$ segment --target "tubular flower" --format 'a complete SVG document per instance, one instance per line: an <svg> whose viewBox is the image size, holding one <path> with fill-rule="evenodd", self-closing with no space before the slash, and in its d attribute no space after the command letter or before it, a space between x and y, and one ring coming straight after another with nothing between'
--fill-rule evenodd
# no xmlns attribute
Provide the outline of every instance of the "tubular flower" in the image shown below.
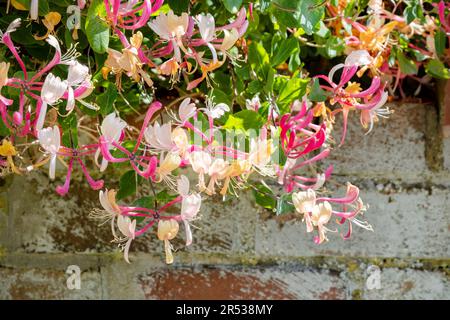
<svg viewBox="0 0 450 320"><path fill-rule="evenodd" d="M55 125L53 128L48 128L42 129L38 131L38 138L40 143L44 150L50 154L49 177L53 180L55 176L56 161L61 144L60 137L60 132L59 127Z"/></svg>
<svg viewBox="0 0 450 320"><path fill-rule="evenodd" d="M370 60L367 55L361 52L356 52L354 56L349 56L347 59L349 64L339 64L332 68L328 76L316 76L324 80L329 84L320 86L331 93L330 102L333 104L338 103L341 107L333 111L333 115L343 112L343 124L344 128L341 140L341 145L344 141L346 136L348 119L348 115L350 111L355 109L362 110L378 110L386 101L387 97L384 88L379 77L373 77L370 87L365 90L361 91L359 84L350 82L351 78L355 75L359 67L368 63ZM339 82L335 83L333 80L335 72L342 68L342 73Z"/></svg>
<svg viewBox="0 0 450 320"><path fill-rule="evenodd" d="M196 193L189 194L189 181L187 177L182 174L178 179L178 192L182 198L181 207L181 213L180 215L185 227L186 237L186 246L189 246L192 242L192 234L190 226L190 222L195 218L199 211L201 206L201 196Z"/></svg>
<svg viewBox="0 0 450 320"><path fill-rule="evenodd" d="M170 240L174 239L177 234L179 229L179 225L177 221L173 219L167 220L159 220L158 227L157 235L160 241L164 241L164 245L166 257L166 264L173 264L173 256L172 252L173 248L169 241Z"/></svg>
<svg viewBox="0 0 450 320"><path fill-rule="evenodd" d="M114 148L114 143L119 143L123 138L124 130L127 126L127 123L114 113L112 113L105 117L101 125L100 129L102 136L107 144L108 151ZM103 157L100 167L100 171L102 172L106 169L108 165L108 161ZM98 158L101 152L101 148L98 148L95 157L96 162L98 165Z"/></svg>
<svg viewBox="0 0 450 320"><path fill-rule="evenodd" d="M343 236L346 239L350 238L352 231L352 223L367 230L373 231L372 227L366 222L356 218L357 214L362 214L367 208L359 197L359 189L348 182L346 196L341 198L317 197L316 192L310 189L292 194L292 200L297 212L303 215L303 220L306 224L307 232L312 232L316 226L320 235L313 240L318 244L328 240L325 235L326 231L331 231L324 226L330 221L331 216L334 215L340 219L336 223L341 224L348 220L349 228L347 234ZM336 211L332 209L331 203L342 205L344 211Z"/></svg>

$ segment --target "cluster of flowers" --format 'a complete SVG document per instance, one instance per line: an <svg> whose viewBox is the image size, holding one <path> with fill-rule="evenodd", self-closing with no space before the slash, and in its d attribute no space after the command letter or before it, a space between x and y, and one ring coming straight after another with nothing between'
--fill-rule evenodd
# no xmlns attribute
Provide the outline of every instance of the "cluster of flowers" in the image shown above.
<svg viewBox="0 0 450 320"><path fill-rule="evenodd" d="M62 196L68 194L74 167L77 163L91 188L98 191L102 209L93 210L92 217L111 222L112 235L123 250L126 262L132 240L157 228L157 237L164 242L167 263L173 263L171 241L178 234L180 222L184 224L186 247L192 243L191 222L197 219L204 195L238 195L239 189L248 188L251 173L276 180L291 200L299 217L305 222L307 232L318 231L314 241L319 244L327 241L326 232L335 231L327 227L334 215L338 224L349 224L343 239L350 238L353 224L368 230L373 230L369 224L359 218L367 209L360 198L358 188L348 182L346 195L340 198L326 197L320 191L334 169L330 167L315 176L309 176L306 169L327 157L332 150L332 130L337 115L342 112L344 129L340 142L345 143L349 111L359 111L361 124L371 130L378 117L385 117L391 113L386 105L390 80L385 78L397 72L386 65L386 55L393 43L389 38L389 32L405 23L399 17L385 11L379 1L371 1L372 18L368 26L343 18L338 7L327 5L338 19L331 20L335 27L345 22L360 32L345 39L350 50L345 62L332 68L328 75L318 75L313 78L327 94L327 102L311 103L307 95L292 102L288 113L280 114L276 106L270 110L258 133L250 138L247 145L221 139L222 132L226 131L220 118L231 112L233 107L206 97L203 104L187 94L170 105L179 107L177 112L155 99L148 106L139 130L129 124L116 112L109 113L98 123L94 121L84 144L74 147L63 143L61 127L57 122L57 116L65 118L79 106L94 110L99 108L85 100L96 88L90 68L79 62L80 53L72 46L63 54L58 39L52 31L54 14L49 13L44 20L49 31L43 38L56 50L52 60L35 72L27 69L10 36L20 27L20 19L14 20L4 32L0 32L0 42L7 47L21 70L23 77L8 77L9 63L0 61L0 113L4 125L9 129L10 135L4 138L0 147L0 164L5 172L23 174L48 164L50 179L55 179L57 160L67 169L64 184L56 187L56 192ZM139 84L153 88L152 72L169 77L172 84L179 82L182 74L188 90L196 89L204 80L209 83L209 74L229 60L234 64L241 58L229 52L245 34L249 24L248 13L243 7L231 23L218 27L212 14L189 15L185 12L179 16L170 11L161 11L163 0L104 0L105 19L122 44L121 51L110 48L100 74L106 79L113 74L120 93L124 76ZM119 204L114 189L105 189L104 180L92 178L87 165L92 160L99 172L104 172L110 163L124 163L134 170L136 177L170 189L176 196L166 203L152 208ZM144 27L152 31L158 40L151 48L143 45ZM371 70L371 84L364 90L361 83L352 81L356 76L360 77L367 70ZM256 112L262 107L257 95L247 102L247 109ZM14 101L1 93L2 88L18 90L18 101ZM52 72L58 66L67 66L67 77L63 79ZM187 175L199 176L195 188L191 188ZM446 5L441 1L438 14L444 15ZM32 18L39 1L31 1ZM177 204L181 207L177 215L171 214ZM443 16L442 26L448 31L446 20ZM377 34L377 38L367 37L368 32ZM409 32L419 32L411 24L404 27L415 29ZM30 151L31 146L40 146L34 153ZM82 10L87 3L80 1L79 5ZM201 76L190 80L199 71ZM20 144L20 139L25 139L27 143ZM126 32L131 30L131 36L127 37ZM425 28L421 32L432 32Z"/></svg>

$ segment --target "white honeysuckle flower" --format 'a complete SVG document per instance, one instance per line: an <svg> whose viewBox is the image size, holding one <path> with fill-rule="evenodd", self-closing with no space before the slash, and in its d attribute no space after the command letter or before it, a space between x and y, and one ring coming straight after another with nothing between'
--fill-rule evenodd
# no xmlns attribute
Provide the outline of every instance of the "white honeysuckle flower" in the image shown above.
<svg viewBox="0 0 450 320"><path fill-rule="evenodd" d="M36 130L38 131L42 129L44 123L47 110L47 105L52 105L56 103L64 94L67 89L67 83L59 78L55 76L50 72L45 79L41 92L42 105L39 112L36 124Z"/></svg>
<svg viewBox="0 0 450 320"><path fill-rule="evenodd" d="M199 29L200 34L202 38L205 42L210 42L216 38L215 33L215 21L213 16L209 13L205 14L207 15L203 14L197 15L196 21Z"/></svg>
<svg viewBox="0 0 450 320"><path fill-rule="evenodd" d="M261 106L259 95L260 94L256 94L250 101L250 99L246 99L246 107L249 111L250 110L257 112L258 110Z"/></svg>
<svg viewBox="0 0 450 320"><path fill-rule="evenodd" d="M206 108L199 108L199 110L201 110L210 117L214 119L215 119L219 118L225 114L225 112L229 112L230 111L230 107L226 104L224 103L214 104L212 100L208 99L206 104Z"/></svg>
<svg viewBox="0 0 450 320"><path fill-rule="evenodd" d="M174 146L172 139L172 134L171 123L165 123L161 125L157 122L154 123L156 124L148 126L144 133L144 137L149 146L156 149L168 151L172 150Z"/></svg>
<svg viewBox="0 0 450 320"><path fill-rule="evenodd" d="M125 244L123 248L124 252L124 258L127 263L130 263L129 258L129 251L131 243L135 238L136 226L136 221L135 219L131 220L129 216L119 215L118 217L117 224L118 228L120 231L125 237L126 244Z"/></svg>
<svg viewBox="0 0 450 320"><path fill-rule="evenodd" d="M38 15L39 1L37 0L31 0L30 9L30 20L38 20Z"/></svg>
<svg viewBox="0 0 450 320"><path fill-rule="evenodd" d="M55 176L56 161L59 149L61 145L60 131L58 126L55 125L53 128L49 127L44 129L38 130L38 136L39 142L46 152L50 153L49 177L53 180Z"/></svg>
<svg viewBox="0 0 450 320"><path fill-rule="evenodd" d="M55 76L51 73L49 73L46 78L42 87L41 93L41 97L44 103L51 105L56 103L64 94L67 89L67 83L63 81L59 77Z"/></svg>
<svg viewBox="0 0 450 320"><path fill-rule="evenodd" d="M308 191L302 191L295 193L292 194L292 200L295 207L298 212L303 214L306 213L312 212L313 209L316 204L316 194L314 190L310 189L306 190Z"/></svg>
<svg viewBox="0 0 450 320"><path fill-rule="evenodd" d="M177 61L181 63L181 57L180 46L182 46L181 37L186 33L189 23L189 17L187 13L184 13L180 16L175 15L171 9L167 14L162 13L158 16L152 21L148 23L149 27L156 33L158 34L160 38L167 41L171 41L174 48L174 56Z"/></svg>
<svg viewBox="0 0 450 320"><path fill-rule="evenodd" d="M74 89L81 84L90 79L89 69L87 66L83 65L76 61L69 64L68 75L66 82L68 86L68 96L66 110L69 111L73 110L75 104Z"/></svg>
<svg viewBox="0 0 450 320"><path fill-rule="evenodd" d="M233 47L236 42L239 38L239 33L237 29L234 28L230 31L226 30L222 30L224 31L224 37L223 41L218 48L223 52L227 51L228 50L232 47Z"/></svg>
<svg viewBox="0 0 450 320"><path fill-rule="evenodd" d="M118 116L113 112L108 115L104 118L100 127L101 135L106 138L106 140L108 143L108 149L113 149L114 147L113 142L119 142L122 135L123 131L127 126L127 123ZM101 172L105 171L108 165L108 161L103 157L100 167ZM98 162L98 158L100 155L100 148L96 151L95 158L97 164Z"/></svg>
<svg viewBox="0 0 450 320"><path fill-rule="evenodd" d="M191 102L190 98L185 98L182 102L179 107L179 116L181 120L182 124L183 123L188 120L196 114L196 108L195 103L191 103Z"/></svg>
<svg viewBox="0 0 450 320"><path fill-rule="evenodd" d="M355 50L350 53L345 60L345 66L363 66L371 64L373 61L373 57L369 54L367 50Z"/></svg>
<svg viewBox="0 0 450 320"><path fill-rule="evenodd" d="M166 264L172 264L173 260L172 247L169 241L170 240L174 239L177 234L179 229L179 225L177 221L173 219L165 220L160 219L158 223L157 235L160 240L164 241L164 245L166 256Z"/></svg>

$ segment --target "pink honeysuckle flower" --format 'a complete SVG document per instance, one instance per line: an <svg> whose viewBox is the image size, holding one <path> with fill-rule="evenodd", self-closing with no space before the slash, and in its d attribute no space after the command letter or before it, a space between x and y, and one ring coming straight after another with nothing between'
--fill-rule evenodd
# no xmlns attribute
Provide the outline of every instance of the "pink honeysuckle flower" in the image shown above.
<svg viewBox="0 0 450 320"><path fill-rule="evenodd" d="M67 172L65 181L62 186L57 186L56 191L59 195L63 196L67 194L69 190L70 186L71 178L73 167L75 160L79 164L86 179L88 183L93 190L98 190L102 188L104 184L104 180L94 180L91 176L82 159L82 157L89 156L95 154L98 147L98 143L93 145L86 145L82 146L78 149L61 146L59 150L58 155L62 157L69 157L69 162L67 168Z"/></svg>
<svg viewBox="0 0 450 320"><path fill-rule="evenodd" d="M38 136L39 142L46 152L50 153L49 176L52 181L55 177L56 162L58 154L61 144L60 132L59 127L55 125L53 128L49 127L49 128L42 129L38 131Z"/></svg>
<svg viewBox="0 0 450 320"><path fill-rule="evenodd" d="M350 237L352 232L352 223L369 231L373 231L373 227L365 221L361 221L355 217L359 214L362 214L367 208L359 197L359 189L348 182L346 196L341 198L321 197L317 197L316 192L310 189L292 194L292 199L297 212L302 214L307 227L307 232L312 232L315 226L319 228L319 237L315 237L315 242L319 244L326 240L325 232L330 230L325 227L325 224L329 222L331 213L339 218L338 224L342 224L348 220L349 228L347 234L343 236L345 240ZM331 206L333 204L342 205L342 211L333 210Z"/></svg>
<svg viewBox="0 0 450 320"><path fill-rule="evenodd" d="M116 163L123 162L129 162L134 170L141 176L145 178L145 179L154 178L158 161L156 156L150 156L145 154L138 154L138 152L145 134L145 130L146 130L154 113L159 110L162 106L161 102L155 101L150 106L148 109L141 129L134 148L130 151L120 145L120 143L113 141L112 144L115 148L121 151L127 157L117 158L112 155L109 148L109 141L103 136L100 137L99 145L103 156L107 161Z"/></svg>
<svg viewBox="0 0 450 320"><path fill-rule="evenodd" d="M141 1L137 0L129 0L125 1L121 0L104 0L108 21L115 30L117 27L130 30L136 30L144 26L148 21L152 13L157 11L161 6L164 0L145 0Z"/></svg>
<svg viewBox="0 0 450 320"><path fill-rule="evenodd" d="M162 39L171 43L174 52L174 56L178 63L182 61L180 47L184 49L181 38L186 34L188 28L189 22L189 17L187 13L184 13L180 16L175 15L171 9L167 14L161 13L152 21L148 23L149 27Z"/></svg>
<svg viewBox="0 0 450 320"><path fill-rule="evenodd" d="M113 143L119 143L123 138L124 133L124 129L127 127L127 123L118 116L113 112L105 117L100 127L101 134L105 139L107 143L107 148L110 150L114 148ZM105 171L108 165L108 161L103 157L100 167L101 172ZM101 148L98 148L95 156L95 160L98 165L98 158L101 152Z"/></svg>
<svg viewBox="0 0 450 320"><path fill-rule="evenodd" d="M332 104L338 103L341 108L334 110L333 115L343 112L343 131L341 141L342 145L346 136L349 111L353 109L365 110L378 109L382 106L381 102L386 99L386 94L384 91L384 85L382 85L380 78L376 76L372 80L370 87L362 91L360 89L359 84L350 82L352 78L357 72L359 67L369 65L372 60L369 54L363 50L358 50L353 52L346 60L346 64L339 64L332 68L328 76L320 75L316 77L325 80L329 85L321 85L322 88L332 93L330 100ZM342 69L342 73L339 82L335 83L333 79L336 71Z"/></svg>
<svg viewBox="0 0 450 320"><path fill-rule="evenodd" d="M41 130L43 126L47 109L47 105L52 105L58 102L59 99L63 96L67 89L67 83L58 78L51 73L47 75L47 76L42 87L41 94L42 104L40 107L35 127L37 131Z"/></svg>
<svg viewBox="0 0 450 320"><path fill-rule="evenodd" d="M129 250L132 242L135 238L136 234L136 220L124 215L119 215L117 221L117 226L121 233L123 234L124 238L118 238L114 241L121 243L121 248L124 252L124 258L127 263L130 263L129 258ZM125 244L122 243L125 242Z"/></svg>
<svg viewBox="0 0 450 320"><path fill-rule="evenodd" d="M322 147L327 139L326 128L326 124L319 125L313 124L313 110L308 110L306 101L303 101L301 110L295 115L289 113L282 116L280 120L279 125L281 128L280 136L282 149L288 158L292 158L296 159ZM325 150L321 153L323 158L328 155Z"/></svg>
<svg viewBox="0 0 450 320"><path fill-rule="evenodd" d="M189 246L192 242L192 233L189 222L195 218L199 211L201 206L201 196L196 193L189 194L190 185L187 176L181 175L178 180L178 191L182 198L181 209L181 217L185 227L186 237L186 246Z"/></svg>
<svg viewBox="0 0 450 320"><path fill-rule="evenodd" d="M172 250L173 250L172 246L169 240L174 239L177 234L179 230L179 226L178 222L174 219L167 220L159 220L158 224L158 228L157 235L160 241L164 241L164 245L166 257L166 264L172 264L174 259L173 258Z"/></svg>

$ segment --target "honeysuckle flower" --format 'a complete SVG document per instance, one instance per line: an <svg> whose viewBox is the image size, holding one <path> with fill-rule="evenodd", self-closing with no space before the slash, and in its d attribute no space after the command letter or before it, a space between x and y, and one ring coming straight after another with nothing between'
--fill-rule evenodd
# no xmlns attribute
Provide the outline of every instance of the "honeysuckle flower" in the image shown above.
<svg viewBox="0 0 450 320"><path fill-rule="evenodd" d="M56 159L57 161L58 152L61 145L61 140L59 127L55 125L52 129L51 127L38 130L38 136L39 142L46 152L50 153L49 176L52 181L55 177Z"/></svg>
<svg viewBox="0 0 450 320"><path fill-rule="evenodd" d="M13 157L17 155L17 152L15 148L12 143L8 140L3 138L2 145L0 145L0 156L6 157L7 158L7 162L9 165L12 171L13 172L20 175L22 174L19 169L15 166L13 159Z"/></svg>
<svg viewBox="0 0 450 320"><path fill-rule="evenodd" d="M206 103L206 107L205 108L201 108L197 109L200 110L204 112L207 116L213 118L211 119L215 119L219 118L225 114L225 112L229 112L230 108L227 104L223 103L215 104L214 103L212 99L208 99Z"/></svg>
<svg viewBox="0 0 450 320"><path fill-rule="evenodd" d="M121 0L104 0L106 11L108 21L115 30L117 27L130 30L135 30L144 26L149 19L152 13L156 11L161 7L163 0L145 0L141 1L137 0L128 0L124 2Z"/></svg>
<svg viewBox="0 0 450 320"><path fill-rule="evenodd" d="M219 158L220 159L214 159L208 169L208 175L210 176L210 180L208 185L205 191L208 195L212 195L215 194L215 187L217 183L218 185L218 181L225 179L227 175L228 172L229 162Z"/></svg>
<svg viewBox="0 0 450 320"><path fill-rule="evenodd" d="M157 234L159 240L164 241L164 245L166 258L166 264L172 264L173 262L172 246L169 241L170 240L174 239L177 234L179 230L179 225L177 221L173 219L165 220L160 219L158 223L158 227Z"/></svg>
<svg viewBox="0 0 450 320"><path fill-rule="evenodd" d="M10 105L14 102L12 100L8 99L1 95L1 91L3 87L7 85L8 81L8 72L10 65L10 63L2 62L0 62L0 102L6 105Z"/></svg>
<svg viewBox="0 0 450 320"><path fill-rule="evenodd" d="M178 191L182 198L181 209L181 217L185 227L186 237L186 246L189 246L192 242L192 234L189 222L195 218L199 211L201 206L201 196L196 193L189 194L189 188L190 184L188 178L182 174L177 181L178 187Z"/></svg>
<svg viewBox="0 0 450 320"><path fill-rule="evenodd" d="M193 171L197 173L199 175L198 186L200 191L204 191L206 188L205 182L204 175L207 174L212 163L212 159L209 153L202 151L194 151L189 154L189 161L192 167Z"/></svg>
<svg viewBox="0 0 450 320"><path fill-rule="evenodd" d="M30 9L30 20L38 20L38 16L39 0L31 0Z"/></svg>
<svg viewBox="0 0 450 320"><path fill-rule="evenodd" d="M260 100L259 98L259 94L257 94L250 100L251 99L246 99L246 107L249 111L250 110L257 112L261 106Z"/></svg>
<svg viewBox="0 0 450 320"><path fill-rule="evenodd" d="M105 139L107 143L107 148L110 150L114 148L113 143L119 143L123 136L124 130L127 126L127 123L118 116L113 112L105 117L100 127L101 134ZM103 172L108 167L108 162L104 157L100 166L100 171ZM96 162L98 163L98 158L102 149L98 147L95 157Z"/></svg>
<svg viewBox="0 0 450 320"><path fill-rule="evenodd" d="M174 187L174 182L171 177L171 173L180 166L181 160L180 156L177 153L170 152L165 155L161 154L159 165L156 169L156 176L155 181L158 182L165 181L170 187Z"/></svg>
<svg viewBox="0 0 450 320"><path fill-rule="evenodd" d="M138 153L143 139L144 139L144 134L155 112L161 109L162 105L159 101L153 101L149 107L146 113L143 124L136 142L135 146L131 152L114 141L112 143L114 147L121 151L126 157L117 158L112 155L108 146L109 143L105 137L101 136L100 138L99 145L103 156L107 161L116 163L125 162L129 162L136 172L145 179L154 178L158 160L156 156L148 156L144 154L142 155Z"/></svg>
<svg viewBox="0 0 450 320"><path fill-rule="evenodd" d="M314 117L313 110L308 110L306 101L303 101L301 110L297 114L293 115L289 113L282 116L279 123L281 129L280 136L282 149L288 158L292 158L296 159L313 151L321 148L324 144L327 138L326 131L326 126L324 122L321 126L312 123Z"/></svg>
<svg viewBox="0 0 450 320"><path fill-rule="evenodd" d="M47 33L43 36L39 36L35 35L34 38L37 40L42 40L48 37L49 34L54 34L54 32L55 26L59 24L61 20L61 16L60 13L56 12L49 12L49 13L45 15L43 20L42 21L42 22L47 29Z"/></svg>
<svg viewBox="0 0 450 320"><path fill-rule="evenodd" d="M103 72L104 76L111 71L116 75L116 83L119 89L121 89L121 79L122 73L124 73L135 81L140 82L142 78L148 86L152 86L153 83L149 75L142 69L143 65L139 52L143 38L143 34L139 31L130 38L130 43L120 52L110 48L108 50L108 56L105 62Z"/></svg>
<svg viewBox="0 0 450 320"><path fill-rule="evenodd" d="M113 189L109 190L105 188L105 191L101 190L99 192L99 200L103 210L95 209L89 213L89 217L101 221L101 224L108 223L106 222L110 221L112 234L115 240L117 239L116 228L115 226L116 222L116 218L121 214L121 210L119 206L116 201L116 196L117 192Z"/></svg>
<svg viewBox="0 0 450 320"><path fill-rule="evenodd" d="M340 108L333 111L333 115L342 112L343 114L343 131L341 141L341 145L344 142L347 130L348 115L351 109L370 110L375 108L379 109L382 105L381 102L385 101L386 95L384 92L384 85L382 85L380 78L376 76L372 80L370 87L362 91L359 84L350 82L351 78L355 75L359 67L370 61L370 59L366 53L362 52L356 52L351 58L350 56L349 63L355 63L351 65L342 64L332 68L328 76L321 75L316 77L324 80L329 84L321 86L324 89L332 93L330 100L331 104L339 103ZM339 82L335 83L333 80L335 72L340 69L342 69L342 73Z"/></svg>
<svg viewBox="0 0 450 320"><path fill-rule="evenodd" d="M88 66L83 65L76 61L73 61L69 63L68 76L66 80L68 90L67 93L67 103L66 110L70 112L72 111L75 105L75 100L83 98L89 95L91 91L89 88L91 88L90 75ZM84 105L89 107L88 103ZM84 90L84 93L80 92L80 91ZM75 91L79 88L78 92Z"/></svg>
<svg viewBox="0 0 450 320"><path fill-rule="evenodd" d="M217 54L216 50L211 42L216 38L215 33L215 18L209 13L205 15L203 14L197 16L195 20L198 26L201 37L204 42L208 47L211 51L213 63L217 63Z"/></svg>
<svg viewBox="0 0 450 320"><path fill-rule="evenodd" d="M218 48L221 52L225 53L234 46L237 40L238 40L240 36L239 31L235 28L234 28L229 31L225 29L223 30L224 34L224 37L222 42L218 47Z"/></svg>
<svg viewBox="0 0 450 320"><path fill-rule="evenodd" d="M52 105L56 103L60 98L62 98L67 89L67 83L63 81L58 77L50 73L46 78L42 87L41 94L42 104L39 111L35 127L37 131L41 130L43 126L47 109L47 105Z"/></svg>
<svg viewBox="0 0 450 320"><path fill-rule="evenodd" d="M175 60L180 63L182 61L180 47L184 47L180 38L185 35L189 24L189 17L187 13L184 13L180 16L175 15L171 9L167 14L161 13L152 21L148 23L149 27L162 39L170 42L173 48Z"/></svg>
<svg viewBox="0 0 450 320"><path fill-rule="evenodd" d="M144 136L147 143L150 147L158 150L165 151L170 151L174 148L174 144L172 140L172 126L170 122L161 125L157 122L153 125L149 125L145 131Z"/></svg>
<svg viewBox="0 0 450 320"><path fill-rule="evenodd" d="M191 103L191 99L189 98L185 98L182 102L179 107L179 116L181 120L181 123L184 123L191 118L196 114L196 108L195 103Z"/></svg>
<svg viewBox="0 0 450 320"><path fill-rule="evenodd" d="M186 132L183 128L179 127L176 127L172 132L172 138L173 142L175 145L177 150L176 150L179 155L181 158L185 158L186 153L189 145L189 142L188 137Z"/></svg>
<svg viewBox="0 0 450 320"><path fill-rule="evenodd" d="M318 227L319 236L314 239L317 244L321 244L324 241L329 241L325 234L328 230L325 226L329 221L332 215L332 208L329 202L325 201L313 207L311 214L311 221L314 226Z"/></svg>
<svg viewBox="0 0 450 320"><path fill-rule="evenodd" d="M124 258L127 263L130 263L129 258L129 251L131 244L131 242L135 239L136 233L136 221L135 219L131 220L130 217L122 215L118 215L117 224L117 226L121 233L123 234L124 238L120 238L116 239L116 241L121 243L125 242L124 246L122 243L122 249L124 252Z"/></svg>

